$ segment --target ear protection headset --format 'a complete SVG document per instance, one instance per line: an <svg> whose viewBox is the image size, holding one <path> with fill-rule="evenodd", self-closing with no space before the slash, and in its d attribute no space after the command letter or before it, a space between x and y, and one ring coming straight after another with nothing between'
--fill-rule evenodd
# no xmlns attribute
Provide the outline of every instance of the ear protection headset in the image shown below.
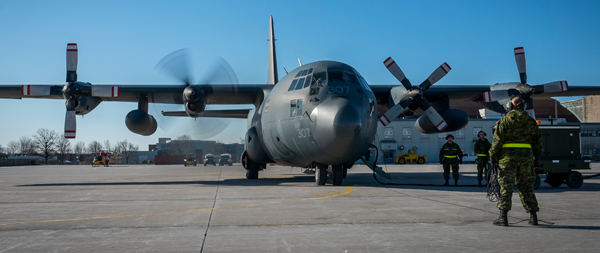
<svg viewBox="0 0 600 253"><path fill-rule="evenodd" d="M515 109L515 105L513 105L512 100L515 97L512 97L507 103L505 107L507 110L507 112L512 110ZM523 110L526 110L527 108L527 104L524 100L524 103Z"/></svg>

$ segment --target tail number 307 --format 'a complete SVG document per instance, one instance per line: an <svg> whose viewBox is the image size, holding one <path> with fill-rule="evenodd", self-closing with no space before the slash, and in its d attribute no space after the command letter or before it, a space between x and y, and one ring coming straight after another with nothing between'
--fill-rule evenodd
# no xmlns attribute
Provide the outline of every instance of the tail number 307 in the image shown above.
<svg viewBox="0 0 600 253"><path fill-rule="evenodd" d="M298 138L305 138L310 137L310 128L299 128L301 129L297 129L298 134Z"/></svg>

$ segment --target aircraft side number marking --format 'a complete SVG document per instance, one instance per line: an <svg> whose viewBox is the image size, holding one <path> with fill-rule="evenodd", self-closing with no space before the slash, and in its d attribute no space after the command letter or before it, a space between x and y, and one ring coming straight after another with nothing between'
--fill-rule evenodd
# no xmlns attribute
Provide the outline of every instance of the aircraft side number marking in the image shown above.
<svg viewBox="0 0 600 253"><path fill-rule="evenodd" d="M301 129L297 129L298 134L298 138L305 138L310 137L310 128L299 128Z"/></svg>
<svg viewBox="0 0 600 253"><path fill-rule="evenodd" d="M329 93L349 93L349 86L329 86Z"/></svg>

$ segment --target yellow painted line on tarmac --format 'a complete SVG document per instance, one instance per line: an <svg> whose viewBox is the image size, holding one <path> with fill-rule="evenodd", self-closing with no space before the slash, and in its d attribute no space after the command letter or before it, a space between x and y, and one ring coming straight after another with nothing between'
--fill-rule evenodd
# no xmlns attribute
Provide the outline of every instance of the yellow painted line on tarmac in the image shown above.
<svg viewBox="0 0 600 253"><path fill-rule="evenodd" d="M210 208L194 209L186 210L172 211L149 213L136 214L124 215L111 216L95 217L81 218L65 219L47 220L35 221L30 221L7 223L0 223L0 226L17 225L23 224L46 223L56 222L77 221L93 220L118 218L144 216L153 215L168 214L189 212L193 212L211 210L227 209L236 208L269 205L286 203L295 202L315 200L325 199L332 198L348 194L353 192L353 188L349 187L343 187L347 190L344 192L335 194L321 197L309 198L293 200L282 201L262 203L244 205L240 205L220 207Z"/></svg>

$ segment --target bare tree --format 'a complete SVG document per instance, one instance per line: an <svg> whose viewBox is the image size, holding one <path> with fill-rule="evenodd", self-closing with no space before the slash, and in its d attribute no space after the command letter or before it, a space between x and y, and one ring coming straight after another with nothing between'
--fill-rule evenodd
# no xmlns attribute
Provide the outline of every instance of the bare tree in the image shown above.
<svg viewBox="0 0 600 253"><path fill-rule="evenodd" d="M1 146L3 145L0 145L0 152L1 154L4 150L5 149Z"/></svg>
<svg viewBox="0 0 600 253"><path fill-rule="evenodd" d="M97 141L93 141L88 144L87 151L95 155L99 154L102 150L102 144Z"/></svg>
<svg viewBox="0 0 600 253"><path fill-rule="evenodd" d="M122 155L126 160L126 164L130 163L129 162L129 158L133 156L139 149L139 147L138 145L134 145L126 140L118 142L117 146L119 146L119 149Z"/></svg>
<svg viewBox="0 0 600 253"><path fill-rule="evenodd" d="M112 147L109 140L105 140L104 143L104 149L108 152L110 152L112 149Z"/></svg>
<svg viewBox="0 0 600 253"><path fill-rule="evenodd" d="M48 164L48 159L52 153L55 153L56 149L56 145L58 141L59 135L54 130L50 130L43 128L37 129L37 134L33 136L33 140L37 149L42 156L45 160L45 164Z"/></svg>
<svg viewBox="0 0 600 253"><path fill-rule="evenodd" d="M69 140L64 137L64 135L60 135L57 144L57 150L60 155L60 157L61 165L64 161L66 153L67 155L70 151L71 153L71 144Z"/></svg>
<svg viewBox="0 0 600 253"><path fill-rule="evenodd" d="M31 138L27 136L24 136L19 139L19 153L23 155L34 155L35 153L35 145Z"/></svg>
<svg viewBox="0 0 600 253"><path fill-rule="evenodd" d="M192 138L188 135L183 135L178 137L177 138L177 139L171 142L171 145L169 149L169 153L175 155L184 155L192 152L193 145Z"/></svg>
<svg viewBox="0 0 600 253"><path fill-rule="evenodd" d="M77 142L74 146L73 150L75 154L81 154L85 152L85 143L82 141L78 141L80 142Z"/></svg>
<svg viewBox="0 0 600 253"><path fill-rule="evenodd" d="M10 141L12 142L9 142L7 148L6 147L6 152L10 154L16 154L19 150L19 143L14 141Z"/></svg>

